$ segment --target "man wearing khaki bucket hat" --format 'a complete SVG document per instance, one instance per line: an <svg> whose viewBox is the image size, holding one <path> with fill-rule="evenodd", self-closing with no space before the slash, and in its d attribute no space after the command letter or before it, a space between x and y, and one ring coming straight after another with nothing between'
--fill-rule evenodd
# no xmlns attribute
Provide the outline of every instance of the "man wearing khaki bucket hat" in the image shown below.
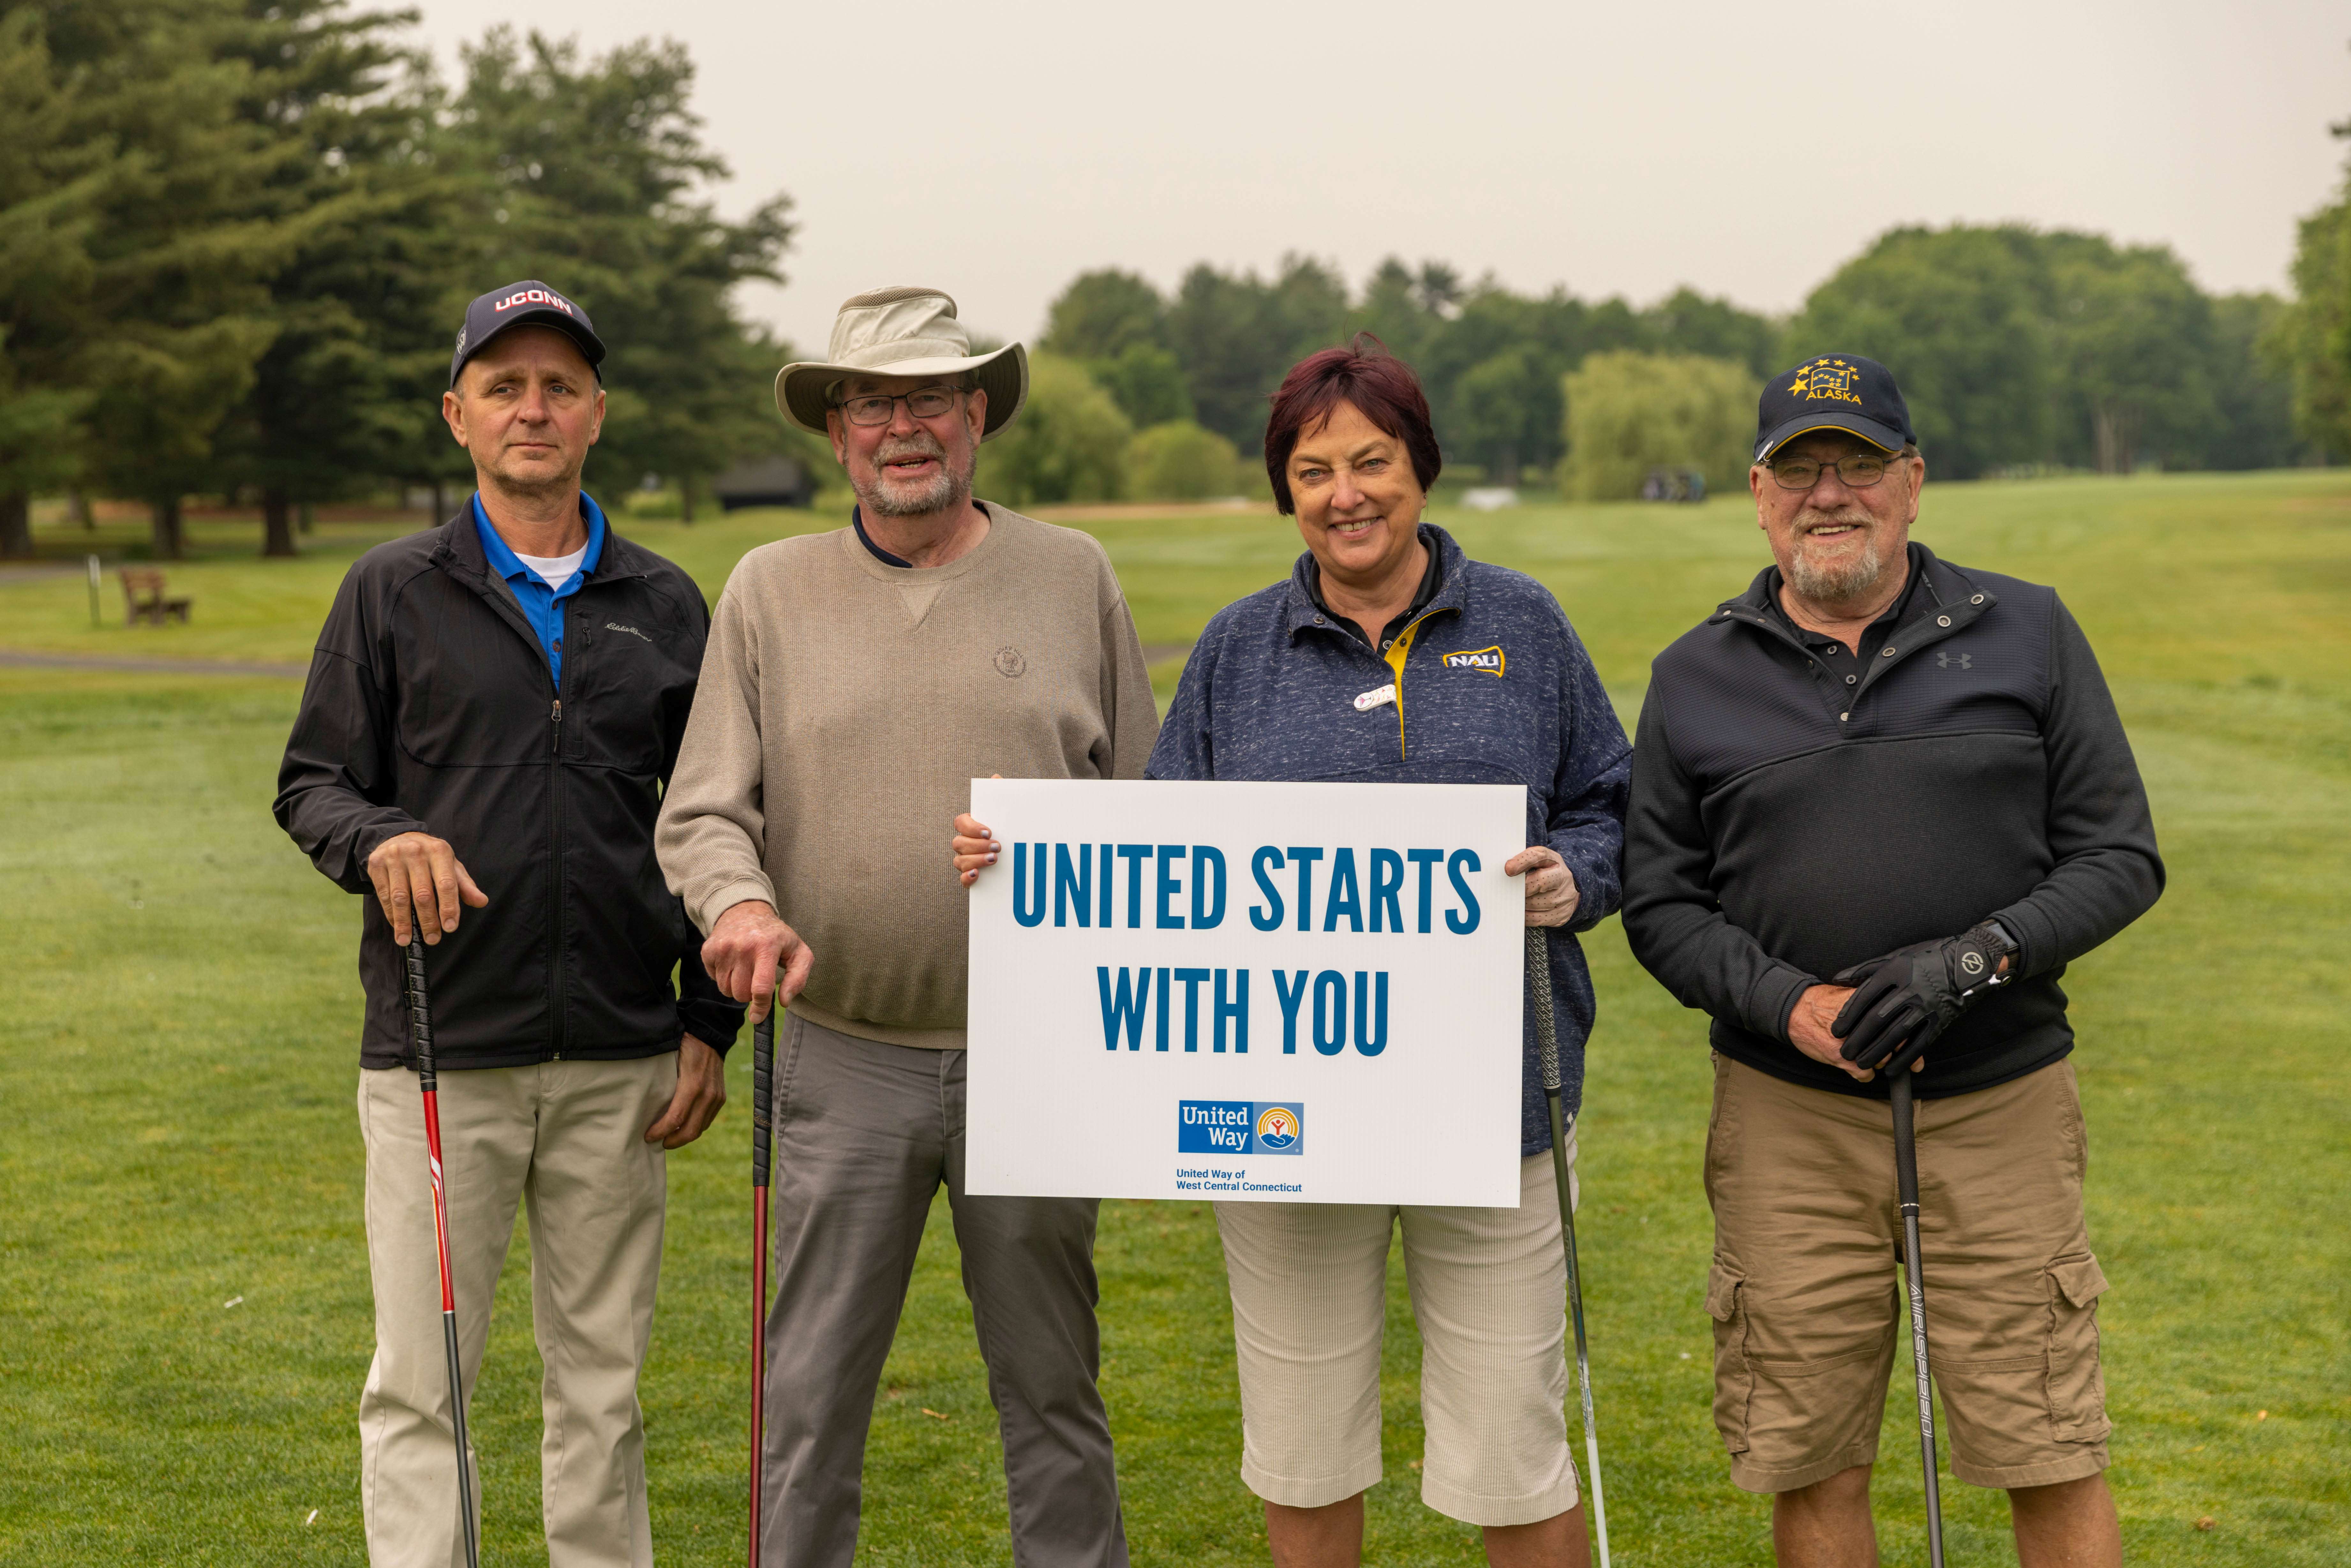
<svg viewBox="0 0 2351 1568"><path fill-rule="evenodd" d="M668 881L706 937L703 958L716 984L759 1017L779 1004L774 1103L778 1291L768 1320L760 1561L799 1568L849 1568L858 1531L863 1447L877 1385L934 1197L945 1185L1004 1447L1015 1560L1027 1568L1123 1568L1127 1558L1107 1420L1099 1391L1093 1200L972 1196L964 1189L966 909L954 871L940 862L937 826L967 808L971 778L1139 779L1158 720L1134 623L1106 556L1092 538L972 497L977 447L1017 416L1026 394L1027 358L1019 344L975 355L952 298L933 288L889 287L853 297L840 308L826 361L787 365L777 380L778 405L792 423L827 436L859 499L849 528L771 542L743 557L718 602L696 698L661 814L656 847Z"/></svg>

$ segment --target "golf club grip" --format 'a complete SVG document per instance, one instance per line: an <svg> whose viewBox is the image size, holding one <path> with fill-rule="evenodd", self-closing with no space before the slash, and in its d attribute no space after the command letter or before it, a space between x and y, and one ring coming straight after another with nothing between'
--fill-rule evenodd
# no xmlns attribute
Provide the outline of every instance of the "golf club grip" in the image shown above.
<svg viewBox="0 0 2351 1568"><path fill-rule="evenodd" d="M1562 1088L1562 1081L1547 933L1543 927L1527 927L1527 973L1531 993L1538 1056L1542 1086L1546 1092L1555 1096Z"/></svg>
<svg viewBox="0 0 2351 1568"><path fill-rule="evenodd" d="M1903 1213L1915 1217L1919 1209L1915 1141L1914 1091L1908 1069L1897 1069L1891 1076L1889 1093L1896 1158L1898 1196Z"/></svg>
<svg viewBox="0 0 2351 1568"><path fill-rule="evenodd" d="M772 1094L775 1014L773 1009L753 1027L753 1151L752 1181L755 1187L769 1186L772 1138Z"/></svg>
<svg viewBox="0 0 2351 1568"><path fill-rule="evenodd" d="M423 943L420 936L413 935L407 946L405 961L406 985L412 1038L423 1090L430 1092L437 1086Z"/></svg>

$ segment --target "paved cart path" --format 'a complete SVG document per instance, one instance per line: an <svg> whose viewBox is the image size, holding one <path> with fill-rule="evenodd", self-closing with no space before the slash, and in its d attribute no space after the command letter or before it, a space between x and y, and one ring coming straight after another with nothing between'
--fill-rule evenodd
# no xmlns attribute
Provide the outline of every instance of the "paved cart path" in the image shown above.
<svg viewBox="0 0 2351 1568"><path fill-rule="evenodd" d="M0 667L34 667L176 674L191 674L301 679L307 676L308 665L287 663L178 660L0 649Z"/></svg>

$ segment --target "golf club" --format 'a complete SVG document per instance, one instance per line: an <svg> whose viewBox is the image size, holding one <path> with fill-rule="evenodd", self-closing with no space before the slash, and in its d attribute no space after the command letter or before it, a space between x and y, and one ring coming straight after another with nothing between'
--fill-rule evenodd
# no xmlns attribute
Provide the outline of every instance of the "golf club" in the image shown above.
<svg viewBox="0 0 2351 1568"><path fill-rule="evenodd" d="M771 1104L775 1012L771 1009L753 1029L753 1147L752 1168L754 1246L753 1273L752 1395L750 1421L749 1568L758 1568L764 1417L766 1276L768 1244L768 1199L772 1134Z"/></svg>
<svg viewBox="0 0 2351 1568"><path fill-rule="evenodd" d="M1573 1212L1573 1195L1561 1102L1562 1084L1549 951L1545 928L1530 926L1527 932L1528 970L1533 991L1539 1061L1548 1110L1557 1193L1562 1220L1569 1309L1573 1323L1587 1452L1593 1526L1601 1568L1610 1568L1610 1555Z"/></svg>
<svg viewBox="0 0 2351 1568"><path fill-rule="evenodd" d="M456 1460L459 1502L468 1568L478 1568L479 1549L469 1456L462 1372L450 1259L442 1144L437 1109L437 1085L423 946L421 936L413 935L407 947L406 974L411 1025L420 1082L432 1193L442 1312Z"/></svg>
<svg viewBox="0 0 2351 1568"><path fill-rule="evenodd" d="M1905 1228L1904 1252L1910 1315L1931 1568L1943 1568L1944 1559L1939 1505L1936 1439L1921 1264L1918 1194L1913 1117L1913 1088L1908 1070L1899 1068L1891 1075L1890 1094L1899 1200Z"/></svg>

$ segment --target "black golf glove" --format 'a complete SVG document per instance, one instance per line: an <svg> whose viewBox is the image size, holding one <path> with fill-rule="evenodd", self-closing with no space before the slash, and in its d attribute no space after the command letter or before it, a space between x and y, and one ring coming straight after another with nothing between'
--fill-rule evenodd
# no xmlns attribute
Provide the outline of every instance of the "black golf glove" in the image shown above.
<svg viewBox="0 0 2351 1568"><path fill-rule="evenodd" d="M1906 946L1838 973L1830 983L1857 988L1832 1023L1832 1033L1844 1040L1842 1056L1857 1066L1887 1071L1903 1071L1990 988L2008 983L2010 977L1997 973L2000 959L2015 954L2015 946L1993 922L1987 921L1959 936Z"/></svg>

